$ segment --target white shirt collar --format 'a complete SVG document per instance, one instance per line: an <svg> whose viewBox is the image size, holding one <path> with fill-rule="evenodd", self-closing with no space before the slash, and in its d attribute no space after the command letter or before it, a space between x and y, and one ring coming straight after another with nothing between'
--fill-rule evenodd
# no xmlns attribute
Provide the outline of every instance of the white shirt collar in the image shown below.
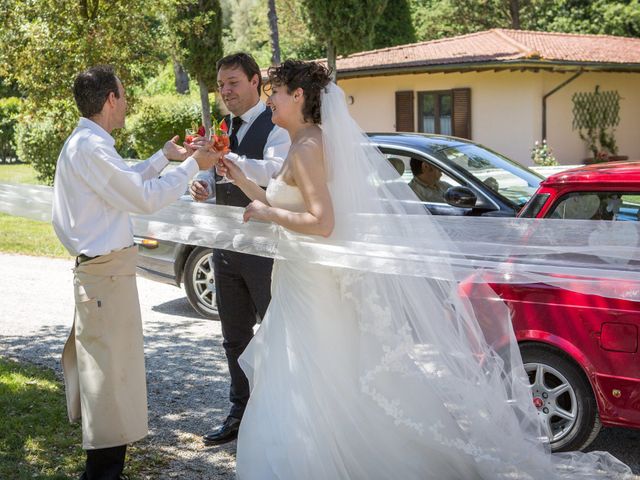
<svg viewBox="0 0 640 480"><path fill-rule="evenodd" d="M248 125L252 123L266 108L266 106L263 102L259 100L255 105L243 114L239 116L243 119L243 123Z"/></svg>
<svg viewBox="0 0 640 480"><path fill-rule="evenodd" d="M105 130L101 126L96 123L85 117L81 117L78 123L78 128L86 128L90 130L95 134L99 136L109 143L111 146L115 145L115 139Z"/></svg>

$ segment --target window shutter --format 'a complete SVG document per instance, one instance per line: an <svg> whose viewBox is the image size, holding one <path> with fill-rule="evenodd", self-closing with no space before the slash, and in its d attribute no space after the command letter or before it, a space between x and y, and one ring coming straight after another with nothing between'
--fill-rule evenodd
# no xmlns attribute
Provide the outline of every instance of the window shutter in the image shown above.
<svg viewBox="0 0 640 480"><path fill-rule="evenodd" d="M395 121L396 131L412 132L415 131L414 126L414 91L396 91L395 95L396 117Z"/></svg>
<svg viewBox="0 0 640 480"><path fill-rule="evenodd" d="M464 88L460 89L452 89L453 101L453 135L462 138L471 139L471 93L469 88Z"/></svg>

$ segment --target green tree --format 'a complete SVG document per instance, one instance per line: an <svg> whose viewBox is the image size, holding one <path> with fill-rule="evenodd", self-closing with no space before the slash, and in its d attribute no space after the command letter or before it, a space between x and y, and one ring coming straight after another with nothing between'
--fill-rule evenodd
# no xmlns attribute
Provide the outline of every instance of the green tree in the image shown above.
<svg viewBox="0 0 640 480"><path fill-rule="evenodd" d="M16 132L16 145L19 158L24 161L32 161L41 180L52 182L58 153L77 120L78 113L73 103L71 89L74 78L80 71L97 64L112 64L130 94L143 85L147 77L154 74L165 53L167 45L161 32L162 25L158 17L158 7L164 0L152 5L144 0L0 0L0 78L15 84L25 98ZM136 100L130 95L131 104Z"/></svg>
<svg viewBox="0 0 640 480"><path fill-rule="evenodd" d="M322 40L326 46L328 67L332 70L334 81L336 72L336 58L338 53L344 55L369 48L372 44L374 35L374 28L378 22L387 4L387 0L301 0L309 29L317 38Z"/></svg>
<svg viewBox="0 0 640 480"><path fill-rule="evenodd" d="M515 29L526 28L533 11L532 3L537 0L411 0L411 9L417 36L419 40L427 40L470 33L495 28L511 28Z"/></svg>
<svg viewBox="0 0 640 480"><path fill-rule="evenodd" d="M411 15L417 41L423 41L453 36L465 33L464 27L457 22L453 21L454 17L454 5L450 2L446 0L410 0Z"/></svg>
<svg viewBox="0 0 640 480"><path fill-rule="evenodd" d="M211 109L208 92L216 90L217 78L215 66L216 61L223 56L222 39L222 25L223 17L219 0L176 0L175 18L170 22L176 38L178 56L190 76L198 82L202 107L202 120L208 134L212 128Z"/></svg>
<svg viewBox="0 0 640 480"><path fill-rule="evenodd" d="M304 60L308 60L320 58L325 54L325 50L324 46L310 30L307 25L300 0L277 0L278 16L278 21L280 28L280 42L283 58L292 58Z"/></svg>
<svg viewBox="0 0 640 480"><path fill-rule="evenodd" d="M510 28L539 31L550 31L570 33L605 34L624 36L640 37L640 0L410 0L412 18L418 40L428 40L476 32L493 28Z"/></svg>
<svg viewBox="0 0 640 480"><path fill-rule="evenodd" d="M267 0L237 0L237 6L231 11L226 48L227 53L242 51L252 54L261 67L265 67L271 64L271 51L269 38L270 34L268 19L268 11Z"/></svg>
<svg viewBox="0 0 640 480"><path fill-rule="evenodd" d="M15 161L15 132L18 114L20 109L20 99L16 97L4 97L0 99L0 163Z"/></svg>
<svg viewBox="0 0 640 480"><path fill-rule="evenodd" d="M69 97L72 83L77 73L93 65L102 63L114 65L120 78L126 86L142 85L147 76L154 74L166 46L158 37L159 22L145 0L40 0L36 2L29 0L0 0L0 76L17 83L18 87L27 97L31 111L46 109L59 101ZM126 35L122 30L126 24Z"/></svg>
<svg viewBox="0 0 640 480"><path fill-rule="evenodd" d="M15 83L4 78L0 77L0 98L11 97L20 97L21 93Z"/></svg>
<svg viewBox="0 0 640 480"><path fill-rule="evenodd" d="M245 51L251 53L261 67L266 67L272 64L272 54L270 38L269 11L268 0L224 0L222 4L224 21L224 40L225 52ZM301 0L275 0L277 15L278 34L281 58L293 58L306 60L320 58L324 53L323 46L309 30L302 13Z"/></svg>
<svg viewBox="0 0 640 480"><path fill-rule="evenodd" d="M411 10L408 0L389 0L375 28L373 41L371 47L377 49L416 42L416 34L411 15Z"/></svg>
<svg viewBox="0 0 640 480"><path fill-rule="evenodd" d="M640 37L640 2L636 0L613 1L609 0L538 0L533 3L534 9L533 18L529 26L531 29L573 33L604 34L634 37Z"/></svg>
<svg viewBox="0 0 640 480"><path fill-rule="evenodd" d="M505 28L519 29L526 23L532 7L532 0L459 0L454 2L451 2L456 21L460 20L468 32L500 27Z"/></svg>

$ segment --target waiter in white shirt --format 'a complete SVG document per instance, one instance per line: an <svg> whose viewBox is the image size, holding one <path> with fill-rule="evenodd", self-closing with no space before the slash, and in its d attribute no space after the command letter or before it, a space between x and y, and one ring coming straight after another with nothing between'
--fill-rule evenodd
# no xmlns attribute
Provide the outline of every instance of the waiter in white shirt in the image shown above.
<svg viewBox="0 0 640 480"><path fill-rule="evenodd" d="M222 327L223 343L230 373L230 384L229 399L231 404L229 414L221 425L203 436L205 445L217 445L234 440L237 436L241 420L250 394L248 381L237 360L253 336L257 316L263 318L270 301L272 259L223 250L213 249L213 262L217 305ZM216 64L218 89L221 97L231 114L225 119L229 127L231 153L226 156L243 169L244 174L265 188L280 170L290 148L290 139L286 130L274 125L271 119L271 111L260 99L262 78L260 69L252 56L245 53L236 53L220 59ZM242 191L232 183L216 183L215 188L216 204L245 207L251 202ZM199 201L205 200L214 189L210 181L194 181L190 190L193 198Z"/></svg>
<svg viewBox="0 0 640 480"><path fill-rule="evenodd" d="M175 143L177 136L145 162L129 167L115 149L111 131L124 127L127 103L123 86L110 66L97 66L79 74L74 83L74 97L82 117L60 153L54 182L53 225L59 239L76 260L74 272L75 313L74 324L64 348L62 360L69 417L71 421L82 420L83 447L87 452L86 468L81 478L88 480L108 480L121 478L127 444L147 436L147 402L141 317L135 277L137 256L129 213L151 213L177 200L185 191L191 178L200 170L206 170L219 160L219 154L206 148L189 151ZM159 178L157 177L170 160L181 160L181 165Z"/></svg>

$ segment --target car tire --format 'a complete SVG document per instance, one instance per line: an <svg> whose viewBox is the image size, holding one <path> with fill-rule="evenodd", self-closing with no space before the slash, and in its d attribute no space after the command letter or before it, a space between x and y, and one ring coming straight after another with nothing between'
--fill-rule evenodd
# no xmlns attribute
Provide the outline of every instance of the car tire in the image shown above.
<svg viewBox="0 0 640 480"><path fill-rule="evenodd" d="M189 302L196 312L205 318L218 319L218 315L215 290L215 281L213 268L212 249L200 247L196 247L191 252L186 260L183 277L183 281L187 297Z"/></svg>
<svg viewBox="0 0 640 480"><path fill-rule="evenodd" d="M591 386L581 368L574 361L549 346L534 344L523 344L521 348L523 362L531 384L533 399L539 415L544 418L545 425L551 429L551 447L554 452L582 450L594 441L601 428L597 405ZM572 418L568 418L567 413L572 414ZM556 396L559 390L564 392Z"/></svg>

